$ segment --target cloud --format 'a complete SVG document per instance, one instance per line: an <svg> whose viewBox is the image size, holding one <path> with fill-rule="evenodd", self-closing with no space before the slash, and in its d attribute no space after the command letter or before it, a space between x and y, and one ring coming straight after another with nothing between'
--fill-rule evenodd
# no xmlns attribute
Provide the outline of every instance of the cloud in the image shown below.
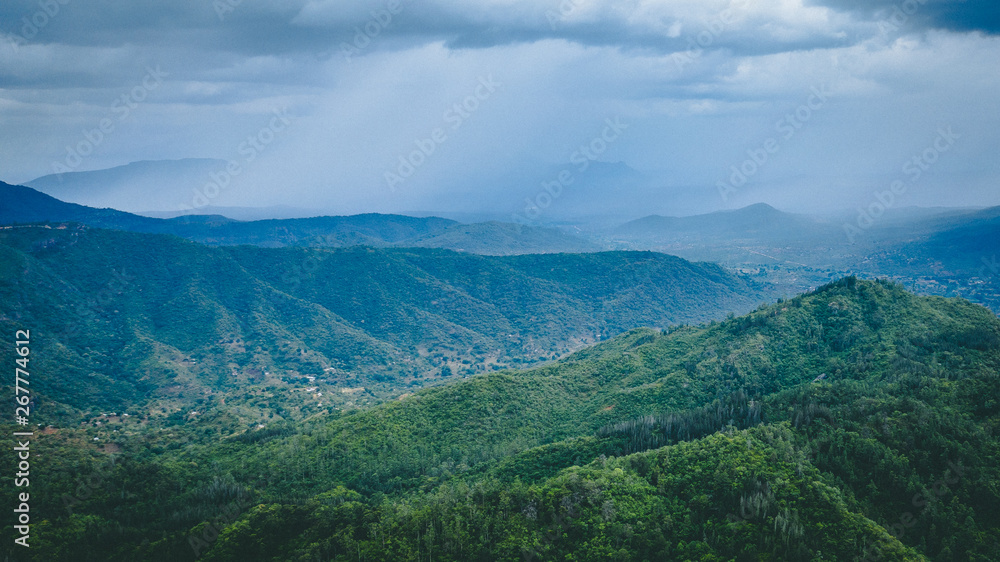
<svg viewBox="0 0 1000 562"><path fill-rule="evenodd" d="M565 0L558 2L518 0L490 1L473 3L441 0L420 3L400 2L376 4L372 10L344 9L343 2L332 0L310 0L291 22L304 28L324 28L343 42L345 30L349 30L348 40L367 29L377 30L381 21L389 22L383 36L403 37L413 41L443 41L453 49L480 49L509 44L553 40L563 40L589 46L611 46L626 49L650 49L665 53L686 49L691 39L703 32L713 33L716 48L729 48L739 52L777 51L843 44L848 35L836 27L851 22L825 7L806 7L797 0L784 0L776 4L758 3L747 0L678 1L646 0L611 1ZM390 6L398 6L391 14L387 15Z"/></svg>
<svg viewBox="0 0 1000 562"><path fill-rule="evenodd" d="M803 6L800 0L765 3L748 0L671 1L657 0L564 0L558 1L492 0L472 3L453 0L387 0L373 3L339 0L294 0L286 2L242 2L220 17L209 0L185 0L130 3L106 1L100 9L87 9L73 1L61 6L57 15L36 19L40 5L29 0L13 0L0 7L0 31L29 43L58 43L77 46L116 47L127 45L181 45L204 51L234 52L245 55L323 52L353 41L360 31L376 31L380 38L375 48L411 46L442 41L452 48L484 48L515 43L560 39L585 45L612 46L628 49L655 49L663 53L686 48L690 38L708 29L727 33L715 46L742 52L780 51L842 44L850 35L843 27L852 23L850 19L825 6Z"/></svg>
<svg viewBox="0 0 1000 562"><path fill-rule="evenodd" d="M937 170L962 176L962 190L981 196L996 176L995 153L1000 122L994 93L1000 85L995 62L1000 55L994 15L985 2L929 0L890 27L894 3L839 0L489 0L477 1L245 0L220 13L214 0L100 1L100 8L69 0L55 14L39 16L38 0L10 0L0 5L0 163L8 181L28 180L51 172L51 165L109 114L112 103L132 90L150 68L162 68L170 77L120 123L80 169L95 169L141 160L193 157L240 159L239 145L268 122L272 109L287 108L297 119L240 177L218 205L321 205L329 209L387 211L516 206L597 133L605 119L620 117L632 125L600 159L629 165L663 188L663 201L640 202L667 206L683 191L701 206L716 204L714 182L774 131L775 122L801 105L813 86L831 91L831 100L738 197L849 205L845 192L888 174L938 126L952 124L964 132L963 144ZM481 77L492 74L502 85L396 193L388 191L383 174L436 128L448 126L443 115L470 95ZM928 175L927 194L913 190L913 202L946 198Z"/></svg>
<svg viewBox="0 0 1000 562"><path fill-rule="evenodd" d="M968 31L979 31L991 34L1000 33L1000 11L993 0L813 0L813 4L830 7L839 11L850 13L867 20L882 22L886 25L912 29L928 28L963 32Z"/></svg>

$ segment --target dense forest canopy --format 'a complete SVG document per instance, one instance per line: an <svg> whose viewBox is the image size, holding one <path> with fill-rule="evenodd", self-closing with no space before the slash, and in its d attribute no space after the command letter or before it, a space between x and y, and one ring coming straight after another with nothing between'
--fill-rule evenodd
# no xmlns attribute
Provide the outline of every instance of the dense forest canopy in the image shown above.
<svg viewBox="0 0 1000 562"><path fill-rule="evenodd" d="M658 560L991 560L1000 544L997 480L1000 349L1000 320L988 309L956 299L914 296L895 284L846 278L813 292L710 325L635 330L531 370L484 373L358 411L316 416L296 422L278 421L229 434L219 418L193 417L154 429L117 421L116 454L93 446L87 429L63 429L38 439L37 479L38 543L32 554L38 560L290 560Z"/></svg>

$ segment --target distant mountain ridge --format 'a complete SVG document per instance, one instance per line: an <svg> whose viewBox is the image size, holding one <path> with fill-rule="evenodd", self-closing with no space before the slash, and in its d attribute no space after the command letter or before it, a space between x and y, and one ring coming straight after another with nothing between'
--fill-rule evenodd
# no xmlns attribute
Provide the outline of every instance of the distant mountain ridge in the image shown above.
<svg viewBox="0 0 1000 562"><path fill-rule="evenodd" d="M915 240L902 245L899 256L891 255L881 258L882 265L888 270L913 270L919 268L942 268L951 272L975 273L977 278L996 282L1000 277L1000 206L968 214L960 221L952 220L942 221L944 228L919 237Z"/></svg>
<svg viewBox="0 0 1000 562"><path fill-rule="evenodd" d="M345 385L393 387L548 359L638 326L658 326L705 321L752 308L765 297L760 288L712 264L696 264L671 256L646 252L486 256L435 249L209 247L168 236L74 226L58 229L30 227L0 229L0 326L14 331L18 318L31 318L38 335L39 355L66 376L49 378L37 389L43 395L80 409L130 407L168 394L167 387L224 390L240 385L241 377L219 378L232 370L320 376L336 370Z"/></svg>
<svg viewBox="0 0 1000 562"><path fill-rule="evenodd" d="M764 203L758 203L741 209L715 212L706 214L682 217L675 217L652 215L629 222L616 229L615 234L631 238L640 238L656 240L673 240L690 237L707 238L734 237L778 238L787 235L788 229L820 230L829 231L831 227L809 217L784 212Z"/></svg>
<svg viewBox="0 0 1000 562"><path fill-rule="evenodd" d="M588 241L554 229L499 223L464 225L456 221L435 217L412 217L400 215L366 214L348 216L238 221L216 215L186 215L170 219L151 218L112 209L98 209L65 202L25 186L14 186L0 182L0 224L26 224L42 222L75 222L94 227L145 233L171 234L209 245L224 246L248 244L266 247L304 246L317 247L343 247L363 245L377 247L432 247L490 255L507 255L529 253L571 253L599 251L601 247Z"/></svg>
<svg viewBox="0 0 1000 562"><path fill-rule="evenodd" d="M490 254L493 247L498 246L509 249L508 253L517 254L551 253L555 251L563 253L599 252L603 247L580 238L572 237L559 230L526 225L491 221L483 223L452 225L442 231L427 234L406 242L414 247L442 248L479 254Z"/></svg>
<svg viewBox="0 0 1000 562"><path fill-rule="evenodd" d="M246 221L281 219L309 218L323 213L318 213L314 210L279 205L266 207L236 207L207 205L196 209L169 211L155 211L147 210L135 213L140 215L154 218L169 219L187 216L210 215L221 215L235 220Z"/></svg>
<svg viewBox="0 0 1000 562"><path fill-rule="evenodd" d="M24 184L62 200L94 207L111 207L133 211L140 211L155 208L183 208L191 205L195 189L202 188L209 180L212 173L226 168L226 161L217 159L191 158L174 160L140 161L107 169L46 175L29 181Z"/></svg>
<svg viewBox="0 0 1000 562"><path fill-rule="evenodd" d="M979 274L982 278L984 263L995 263L1000 243L1000 207L981 209L939 209L899 208L859 228L852 214L823 218L787 213L762 203L740 209L686 217L667 217L652 215L626 223L613 230L607 237L611 245L632 249L648 249L667 252L692 260L718 261L732 266L758 264L767 265L784 264L822 269L839 269L867 275L916 276L956 275L963 277ZM845 235L845 224L855 229L853 238ZM996 277L1000 272L987 269L987 277Z"/></svg>

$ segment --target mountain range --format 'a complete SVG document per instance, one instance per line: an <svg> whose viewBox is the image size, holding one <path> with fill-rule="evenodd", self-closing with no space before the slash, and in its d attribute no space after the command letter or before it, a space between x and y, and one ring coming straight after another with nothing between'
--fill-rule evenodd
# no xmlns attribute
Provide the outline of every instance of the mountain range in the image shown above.
<svg viewBox="0 0 1000 562"><path fill-rule="evenodd" d="M24 184L63 201L100 208L112 207L137 212L156 209L179 209L191 207L195 192L209 182L211 173L226 169L226 161L206 158L134 162L126 165L101 170L69 172L47 175L29 181Z"/></svg>
<svg viewBox="0 0 1000 562"><path fill-rule="evenodd" d="M929 260L940 259L954 262L957 251L964 255L966 262L974 262L1000 244L1000 207L974 210L900 208L868 223L850 215L823 217L787 213L762 203L740 209L685 217L669 217L652 215L623 224L605 235L620 246L667 251L691 259L711 259L733 263L763 262L761 251L776 254L769 262L797 260L810 267L844 268L849 267L861 269L878 254L895 254L904 260L918 255Z"/></svg>
<svg viewBox="0 0 1000 562"><path fill-rule="evenodd" d="M11 329L22 319L31 318L45 363L65 375L39 383L38 391L48 400L58 402L60 411L141 407L162 400L177 405L190 403L194 396L259 383L312 377L323 379L333 389L366 387L365 400L402 394L408 388L503 367L545 361L635 327L701 322L750 309L764 299L765 289L711 264L698 264L650 251L492 257L435 249L382 249L360 246L346 249L230 247L214 248L170 236L59 225L1 229L0 324ZM330 409L344 400L326 400Z"/></svg>
<svg viewBox="0 0 1000 562"><path fill-rule="evenodd" d="M292 423L288 403L308 400L305 383L285 392L271 384L244 399L270 410L270 417L247 427L233 423L243 405L209 394L193 413L136 419L112 417L41 435L35 445L59 460L37 460L38 499L31 509L45 514L43 540L31 554L32 560L367 560L548 560L552 559L679 560L989 560L1000 543L996 468L1000 447L993 429L1000 420L1000 320L984 308L956 299L914 296L895 284L846 278L813 291L718 323L661 330L637 329L534 369L480 374L359 411L323 413ZM112 465L98 449L110 445L121 454ZM81 488L73 475L92 475Z"/></svg>
<svg viewBox="0 0 1000 562"><path fill-rule="evenodd" d="M745 208L688 217L647 216L590 237L608 247L661 251L691 260L716 262L774 284L787 293L808 290L845 275L857 275L870 278L889 277L918 292L946 296L962 296L1000 312L1000 264L997 260L997 249L1000 245L1000 207L984 209L947 209L893 208L877 219L860 217L857 213L825 216L809 216L782 212L763 203Z"/></svg>
<svg viewBox="0 0 1000 562"><path fill-rule="evenodd" d="M870 278L889 277L920 293L964 297L1000 311L1000 268L995 249L1000 243L1000 209L926 209L907 207L893 208L870 223L852 214L812 216L784 212L762 203L745 208L684 217L649 216L619 225L608 225L607 217L555 223L550 227L490 221L466 224L433 216L368 215L239 221L218 215L186 215L162 220L109 209L97 209L62 202L29 188L1 184L0 224L27 223L40 221L77 222L97 227L152 233L169 233L202 243L221 246L247 244L265 247L307 246L314 247L419 247L440 248L485 255L592 252L612 249L666 252L689 260L717 262L772 286L775 293L788 295L809 290L848 274Z"/></svg>
<svg viewBox="0 0 1000 562"><path fill-rule="evenodd" d="M891 280L868 281L849 276L821 285L839 267L909 279L965 279L970 286L992 291L997 210L905 210L870 227L865 244L844 244L841 220L792 215L764 205L694 217L648 217L600 234L494 222L464 224L442 218L371 215L243 222L216 215L160 219L66 203L32 189L3 184L0 196L0 330L31 330L31 420L41 422L32 438L32 513L37 540L27 560L594 560L988 560L1000 547L998 497L1000 322L993 312L962 299L917 296ZM641 249L666 247L684 256L723 256L732 269ZM808 282L822 286L794 298L776 297ZM0 456L0 472L15 474L14 456ZM783 285L771 284L778 271L798 278ZM620 250L559 254L559 248L602 249ZM10 364L17 358L9 346L1 357ZM13 486L0 493L14 505Z"/></svg>
<svg viewBox="0 0 1000 562"><path fill-rule="evenodd" d="M220 246L248 244L267 247L302 246L325 247L341 247L361 245L376 247L432 247L495 255L534 253L585 252L600 249L594 243L554 229L496 222L466 225L451 220L434 217L420 218L396 215L367 214L342 217L321 217L277 220L238 221L217 215L186 215L169 219L147 217L108 208L100 209L64 202L27 187L0 183L0 224L28 224L40 222L75 222L95 227L146 233L171 234L201 243Z"/></svg>

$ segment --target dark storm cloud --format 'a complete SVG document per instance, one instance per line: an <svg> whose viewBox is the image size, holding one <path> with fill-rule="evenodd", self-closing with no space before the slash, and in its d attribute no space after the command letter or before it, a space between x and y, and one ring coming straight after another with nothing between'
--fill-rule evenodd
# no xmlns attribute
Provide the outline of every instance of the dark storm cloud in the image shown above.
<svg viewBox="0 0 1000 562"><path fill-rule="evenodd" d="M954 31L980 31L992 34L1000 33L1000 7L995 0L815 0L812 4L828 6L840 11L853 12L866 19L891 23L898 22L910 26L917 26Z"/></svg>
<svg viewBox="0 0 1000 562"><path fill-rule="evenodd" d="M792 18L775 27L775 13L761 13L750 1L657 3L640 1L596 3L589 7L578 0L476 4L442 1L383 0L374 2L295 0L291 1L175 0L125 2L114 0L11 0L0 5L0 31L16 48L15 56L0 62L0 87L17 90L124 88L148 67L164 66L175 81L202 81L236 84L320 86L314 67L332 59L351 60L387 51L403 51L438 42L453 50L478 50L556 40L588 47L611 47L642 55L720 51L738 57L844 46L856 42L867 33L845 19L791 32L800 24ZM266 57L284 59L281 68L256 69ZM238 96L233 88L217 88L213 97L227 102L234 98L219 95L220 90ZM633 17L632 8L647 11L642 18Z"/></svg>
<svg viewBox="0 0 1000 562"><path fill-rule="evenodd" d="M815 33L783 37L763 29L765 21L756 15L750 1L712 2L693 8L691 2L657 4L646 20L631 18L627 7L642 2L595 2L596 11L588 17L579 17L584 8L581 0L513 3L503 9L458 2L428 2L417 5L401 0L399 11L380 36L399 38L410 44L439 41L454 49L479 49L549 40L562 40L584 46L611 47L629 50L669 53L690 49L699 34L711 34L706 45L713 49L726 49L737 55L753 55L842 46L860 38L856 30L819 30ZM371 4L374 9L362 14L343 13L336 2L313 1L306 4L294 21L304 27L329 30L324 40L350 43L370 26L377 29L375 12L384 12L389 2Z"/></svg>
<svg viewBox="0 0 1000 562"><path fill-rule="evenodd" d="M105 0L97 3L83 0L11 0L0 6L0 31L27 43L53 43L84 47L120 47L130 45L155 45L206 50L230 51L247 55L305 50L325 39L321 30L297 28L293 34L289 22L298 12L302 3L290 2L261 4L248 0L220 14L213 8L214 0L175 0L129 2Z"/></svg>
<svg viewBox="0 0 1000 562"><path fill-rule="evenodd" d="M364 36L365 29L376 29L380 39L372 49L403 48L439 40L456 49L473 49L557 39L590 46L609 46L669 53L687 49L699 33L717 31L710 48L727 50L738 56L837 47L863 40L879 21L892 21L896 10L904 14L907 26L1000 32L1000 12L992 0L814 0L811 5L853 15L853 21L831 19L828 30L812 29L812 33L782 35L763 18L752 15L768 5L748 2L708 3L701 10L687 2L662 2L583 3L579 0L507 3L500 5L437 1L419 2L408 0L373 2L325 1L176 0L125 2L114 0L9 0L0 5L0 31L21 44L59 44L84 47L120 48L134 44L244 55L328 55ZM192 68L213 62L211 55L187 59ZM637 7L646 10L643 18L632 18L627 10ZM774 18L774 10L763 15ZM670 34L671 24L679 26Z"/></svg>
<svg viewBox="0 0 1000 562"><path fill-rule="evenodd" d="M715 27L718 32L712 47L729 49L738 54L756 54L838 46L850 41L853 34L848 33L781 38L752 29L726 29L723 3L717 9L692 11L688 5L659 8L651 18L665 20L665 26L638 24L613 10L598 14L599 19L577 19L578 1L519 3L508 10L445 2L415 3L401 0L387 21L383 19L393 5L389 2L260 2L224 0L194 0L125 2L105 0L96 3L79 0L11 0L0 5L0 31L21 44L59 44L72 46L115 48L133 44L217 52L230 52L248 56L269 54L328 53L354 41L364 29L378 29L380 48L404 48L439 40L454 48L487 48L500 45L556 39L592 46L609 46L670 52L688 48L694 35ZM683 36L664 32L670 21L686 24ZM751 4L737 2L728 11L734 19ZM207 61L195 57L188 60L193 67Z"/></svg>

